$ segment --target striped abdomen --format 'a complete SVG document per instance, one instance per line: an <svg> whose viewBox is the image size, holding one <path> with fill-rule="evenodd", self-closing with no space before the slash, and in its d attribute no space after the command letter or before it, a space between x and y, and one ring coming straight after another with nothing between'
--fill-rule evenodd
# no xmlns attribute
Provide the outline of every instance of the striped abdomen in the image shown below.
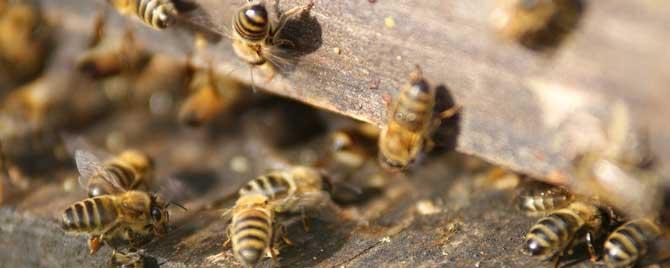
<svg viewBox="0 0 670 268"><path fill-rule="evenodd" d="M540 219L536 224L532 226L526 237L525 244L525 249L530 255L550 258L563 251L574 237L579 229L584 225L584 220L573 210L569 208L565 208L556 211Z"/></svg>
<svg viewBox="0 0 670 268"><path fill-rule="evenodd" d="M253 42L258 42L263 40L267 37L269 30L268 14L266 8L261 4L253 4L251 5L247 5L241 8L233 19L233 26L236 34L246 41Z"/></svg>
<svg viewBox="0 0 670 268"><path fill-rule="evenodd" d="M409 131L414 132L419 132L424 130L431 122L433 115L433 111L435 99L435 91L429 86L425 80L421 79L420 80L414 81L407 87L400 91L395 108L393 112L392 119L398 124Z"/></svg>
<svg viewBox="0 0 670 268"><path fill-rule="evenodd" d="M177 12L175 7L171 0L134 0L138 1L136 6L137 8L137 14L144 22L157 29L163 29L171 25L174 21L174 16Z"/></svg>
<svg viewBox="0 0 670 268"><path fill-rule="evenodd" d="M140 179L134 171L129 167L116 162L112 162L104 165L105 173L100 173L90 179L88 185L88 193L89 197L118 193L118 190L113 187L108 181L118 181L125 190L135 190L141 183ZM114 178L105 178L105 176L110 176Z"/></svg>
<svg viewBox="0 0 670 268"><path fill-rule="evenodd" d="M604 246L605 256L605 263L610 267L632 267L643 256L647 253L650 243L659 237L661 232L658 226L650 220L644 219L630 221L616 229L607 239Z"/></svg>
<svg viewBox="0 0 670 268"><path fill-rule="evenodd" d="M118 217L117 211L114 205L113 196L106 195L87 199L75 203L66 209L62 215L61 226L65 231L69 231L95 233L101 232L104 228L113 223Z"/></svg>
<svg viewBox="0 0 670 268"><path fill-rule="evenodd" d="M563 190L558 188L554 188L549 190L537 193L531 193L522 195L519 197L518 204L519 209L533 215L543 215L551 211L565 207L571 200L570 194Z"/></svg>
<svg viewBox="0 0 670 268"><path fill-rule="evenodd" d="M266 196L270 200L277 200L286 196L291 192L295 192L295 185L288 181L284 175L284 172L273 172L266 175L260 176L250 181L242 188L239 191L240 196L250 194L260 194Z"/></svg>
<svg viewBox="0 0 670 268"><path fill-rule="evenodd" d="M233 216L231 231L232 237L232 246L234 254L238 260L248 266L253 266L259 261L265 251L270 247L273 229L271 211L259 208L250 208L241 210Z"/></svg>

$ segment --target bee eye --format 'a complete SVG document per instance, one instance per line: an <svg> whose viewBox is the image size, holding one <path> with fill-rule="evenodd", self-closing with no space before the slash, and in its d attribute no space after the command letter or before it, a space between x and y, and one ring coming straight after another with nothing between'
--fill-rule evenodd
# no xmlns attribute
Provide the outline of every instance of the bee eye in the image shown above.
<svg viewBox="0 0 670 268"><path fill-rule="evenodd" d="M155 207L151 209L151 215L154 221L160 221L161 219L161 211L157 208Z"/></svg>

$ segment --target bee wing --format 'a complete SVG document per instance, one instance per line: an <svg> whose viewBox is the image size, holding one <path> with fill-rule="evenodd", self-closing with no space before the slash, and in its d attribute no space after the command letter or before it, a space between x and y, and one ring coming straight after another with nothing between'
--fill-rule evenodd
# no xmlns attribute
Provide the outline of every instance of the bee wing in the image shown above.
<svg viewBox="0 0 670 268"><path fill-rule="evenodd" d="M62 138L66 151L70 154L74 156L75 152L78 150L86 151L91 153L95 155L99 159L103 160L103 161L112 157L113 156L109 153L89 143L84 137L65 133L61 134Z"/></svg>
<svg viewBox="0 0 670 268"><path fill-rule="evenodd" d="M102 174L101 178L102 178L107 182L111 184L114 188L122 192L127 191L118 180L116 176L114 176L104 169L102 163L98 157L92 153L86 151L80 150L76 150L74 154L77 168L80 174L79 179L79 184L83 189L87 189L89 180L95 175Z"/></svg>

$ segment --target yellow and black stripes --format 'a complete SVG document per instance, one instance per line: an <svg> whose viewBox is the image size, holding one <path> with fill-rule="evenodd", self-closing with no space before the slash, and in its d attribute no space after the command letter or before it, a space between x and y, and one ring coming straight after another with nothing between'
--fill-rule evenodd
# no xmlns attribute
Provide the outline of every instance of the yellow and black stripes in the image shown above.
<svg viewBox="0 0 670 268"><path fill-rule="evenodd" d="M616 229L607 239L604 246L605 258L605 263L610 267L631 267L639 261L641 257L647 254L650 243L659 237L661 233L660 228L650 220L646 219L639 219L630 221Z"/></svg>
<svg viewBox="0 0 670 268"><path fill-rule="evenodd" d="M582 228L585 222L580 215L570 208L558 210L540 219L536 224L532 226L526 237L525 244L525 249L530 255L548 258L553 257L565 249L574 238L580 228Z"/></svg>
<svg viewBox="0 0 670 268"><path fill-rule="evenodd" d="M66 209L62 215L61 226L65 231L90 232L100 231L117 219L117 213L111 196L100 196L93 198L89 198L75 203Z"/></svg>
<svg viewBox="0 0 670 268"><path fill-rule="evenodd" d="M174 5L171 0L129 0L132 1L137 1L136 5L137 9L136 12L137 16L143 20L147 24L157 29L163 29L171 25L174 21L174 17L177 11Z"/></svg>
<svg viewBox="0 0 670 268"><path fill-rule="evenodd" d="M257 263L264 253L270 246L273 235L272 214L266 209L256 208L242 210L233 216L232 229L231 231L234 255L248 266L252 266Z"/></svg>
<svg viewBox="0 0 670 268"><path fill-rule="evenodd" d="M415 132L422 131L425 127L432 120L433 113L435 94L433 90L424 79L418 79L420 80L414 81L407 87L402 90L398 96L397 104L393 116L393 120L408 131Z"/></svg>
<svg viewBox="0 0 670 268"><path fill-rule="evenodd" d="M523 211L529 214L541 216L554 210L567 206L572 199L572 196L566 191L561 188L551 188L551 189L543 191L524 194L519 196L518 201L518 208Z"/></svg>
<svg viewBox="0 0 670 268"><path fill-rule="evenodd" d="M239 191L239 195L256 194L261 194L265 196L270 200L275 200L280 199L288 195L292 192L295 192L295 184L290 180L286 178L286 173L282 172L272 172L266 175L260 176L252 180Z"/></svg>
<svg viewBox="0 0 670 268"><path fill-rule="evenodd" d="M263 4L252 4L244 7L239 10L234 20L234 32L238 34L241 39L250 42L259 42L264 40L268 36L270 27L269 26L268 13Z"/></svg>
<svg viewBox="0 0 670 268"><path fill-rule="evenodd" d="M98 174L90 179L88 187L88 193L89 197L93 197L97 196L117 193L119 191L113 187L108 181L117 181L123 189L130 190L135 189L140 182L140 179L137 172L135 172L129 167L118 162L112 162L105 165L104 169L106 172ZM113 176L113 178L106 178L103 176Z"/></svg>

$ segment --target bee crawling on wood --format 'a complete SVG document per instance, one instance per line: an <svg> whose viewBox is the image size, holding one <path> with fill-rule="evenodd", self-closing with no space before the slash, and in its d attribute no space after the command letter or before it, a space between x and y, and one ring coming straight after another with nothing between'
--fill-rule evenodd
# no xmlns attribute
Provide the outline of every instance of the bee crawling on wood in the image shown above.
<svg viewBox="0 0 670 268"><path fill-rule="evenodd" d="M644 257L647 257L650 252L661 249L659 248L653 248L656 240L660 238L663 234L661 227L654 220L647 218L641 218L633 220L627 222L612 232L607 239L604 245L604 263L609 267L623 268L624 267L632 267L642 262Z"/></svg>
<svg viewBox="0 0 670 268"><path fill-rule="evenodd" d="M173 25L178 14L178 12L172 0L106 0L123 15L128 15L132 14L137 16L139 18L147 25L155 29L161 30Z"/></svg>
<svg viewBox="0 0 670 268"><path fill-rule="evenodd" d="M231 222L228 228L228 239L224 244L224 246L231 243L233 253L236 259L248 267L253 267L262 257L267 252L275 261L276 257L276 249L273 248L276 228L275 220L275 212L269 205L268 197L262 194L250 194L241 196L230 211L232 218Z"/></svg>
<svg viewBox="0 0 670 268"><path fill-rule="evenodd" d="M525 239L524 252L532 256L553 261L554 267L558 267L560 259L564 253L570 250L579 243L585 242L592 260L598 259L593 244L595 240L603 236L615 220L615 216L611 208L584 197L573 195L561 188L548 188L540 191L533 192L537 195L523 195L518 199L520 202L519 207L530 214L535 215L544 215L530 229Z"/></svg>
<svg viewBox="0 0 670 268"><path fill-rule="evenodd" d="M379 162L384 168L394 171L405 170L420 159L423 153L430 151L434 145L432 135L439 126L442 120L454 116L460 110L460 106L454 106L438 114L434 113L436 95L436 91L423 77L421 69L417 66L415 71L410 76L410 82L401 89L389 109L388 120L379 137Z"/></svg>
<svg viewBox="0 0 670 268"><path fill-rule="evenodd" d="M241 7L233 18L232 25L232 32L233 48L237 56L252 66L258 66L266 72L270 82L275 75L275 68L286 65L287 61L282 52L281 46L288 45L293 45L291 41L279 38L280 35L287 21L294 16L310 10L314 5L313 1L306 5L295 7L285 12L278 15L278 21L275 22L270 19L265 3L262 1L249 0L248 3Z"/></svg>
<svg viewBox="0 0 670 268"><path fill-rule="evenodd" d="M81 187L89 191L89 198L76 202L65 209L61 217L61 226L66 232L75 233L85 233L90 235L89 244L90 254L96 253L104 242L115 248L119 242L128 243L133 247L141 246L152 240L154 236L163 236L168 232L169 215L168 208L171 203L166 201L161 195L136 189L144 182L145 177L152 168L152 163L145 155L132 151L126 151L118 157L104 163L99 160L97 156L90 152L81 150L76 150L75 157L80 176L79 182Z"/></svg>

